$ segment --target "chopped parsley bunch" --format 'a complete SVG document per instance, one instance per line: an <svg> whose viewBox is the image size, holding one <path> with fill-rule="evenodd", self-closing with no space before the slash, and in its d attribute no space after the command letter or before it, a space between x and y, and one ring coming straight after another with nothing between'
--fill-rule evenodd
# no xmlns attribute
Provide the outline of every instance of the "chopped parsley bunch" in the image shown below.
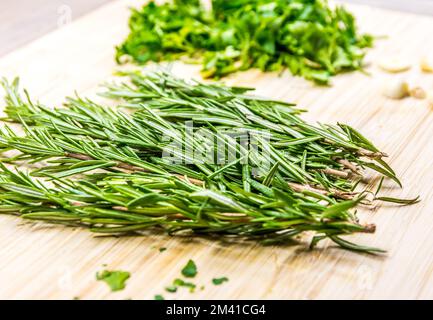
<svg viewBox="0 0 433 320"><path fill-rule="evenodd" d="M361 34L357 31L354 17L342 7L331 8L325 0L212 0L212 10L205 10L198 0L176 0L159 5L151 1L139 9L133 9L129 23L130 33L124 43L117 47L116 60L123 63L126 57L141 65L149 61L164 61L187 57L191 61L202 63L202 76L206 78L219 78L237 71L258 68L264 71L282 71L288 68L293 75L298 75L321 84L328 84L331 77L343 71L361 69L366 48L372 45L373 36Z"/></svg>

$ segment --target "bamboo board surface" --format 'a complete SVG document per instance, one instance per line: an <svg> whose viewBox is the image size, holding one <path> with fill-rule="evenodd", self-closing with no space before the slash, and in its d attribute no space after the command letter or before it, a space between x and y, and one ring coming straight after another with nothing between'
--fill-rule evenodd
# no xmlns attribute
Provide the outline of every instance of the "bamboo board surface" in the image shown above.
<svg viewBox="0 0 433 320"><path fill-rule="evenodd" d="M422 202L408 207L380 204L373 209L361 209L361 220L377 224L376 234L351 236L351 240L389 250L385 256L368 256L342 250L329 243L323 243L317 250L309 251L306 243L295 246L262 246L254 243L232 244L200 238L176 238L154 233L141 237L98 237L84 229L29 223L12 216L0 216L0 298L37 299L126 299L152 299L155 294L162 294L168 299L295 299L433 298L433 116L433 110L426 101L409 98L400 101L388 100L381 95L381 83L396 76L382 73L375 65L378 60L398 53L416 63L424 53L433 53L433 18L350 5L362 30L389 37L380 41L368 55L370 77L358 72L336 76L332 88L318 88L301 79L289 75L265 74L255 70L238 74L227 79L226 83L258 87L257 94L294 102L310 111L304 116L307 120L334 123L338 121L352 125L374 141L381 149L390 154L389 161L404 183L404 189L395 188L390 182L386 184L386 194L403 197L421 196ZM143 1L117 0L0 59L0 75L10 78L19 75L23 85L42 102L50 105L62 103L63 97L77 90L82 95L95 94L98 84L107 79L116 67L113 60L114 48L127 33L128 4L137 5ZM195 260L199 271L195 282L206 287L193 293L183 289L172 295L163 291L180 274L180 270L189 259ZM131 271L131 276L125 290L112 294L105 283L95 281L95 273L105 268ZM404 76L433 90L433 74L422 74L416 66ZM176 74L187 77L198 75L196 66L174 64L170 66ZM225 276L231 280L219 286L211 285L211 278ZM159 247L167 247L166 251L159 253Z"/></svg>

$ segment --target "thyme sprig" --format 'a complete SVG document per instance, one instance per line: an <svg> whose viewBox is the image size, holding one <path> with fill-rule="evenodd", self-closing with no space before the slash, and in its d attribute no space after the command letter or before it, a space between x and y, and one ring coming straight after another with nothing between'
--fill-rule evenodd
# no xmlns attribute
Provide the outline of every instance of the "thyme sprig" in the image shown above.
<svg viewBox="0 0 433 320"><path fill-rule="evenodd" d="M172 234L191 233L258 239L267 243L286 242L308 231L315 233L311 246L327 237L344 248L366 252L377 252L381 250L356 245L340 237L357 232L374 232L374 225L359 223L354 210L359 204L371 202L371 197L402 204L413 204L417 199L406 200L384 197L356 188L362 179L362 169L369 168L400 183L394 172L383 159L386 155L354 129L346 125L310 125L299 117L301 110L288 103L257 98L248 94L249 89L212 84L191 83L164 73L149 74L127 73L128 82L106 85L104 96L117 102L119 108L109 108L80 97L68 98L65 107L52 109L31 101L27 93L20 94L18 79L10 84L4 80L6 121L20 123L24 132L20 134L6 123L0 130L0 151L14 151L13 156L3 158L3 162L22 166L22 162L40 165L36 168L12 169L0 164L0 212L20 214L23 218L50 222L86 225L94 232L105 233L140 232L150 228L163 229ZM193 155L182 151L191 148L204 152L215 149L215 143L227 129L240 134L246 129L253 134L266 131L270 139L262 142L272 162L271 169L254 173L252 167L260 167L264 156L256 152L246 152L247 162L242 163L240 158L228 163L190 161ZM200 139L185 139L188 129L184 120L192 120L197 127L207 131ZM175 164L164 160L163 152L173 140L179 146L174 151L181 161ZM223 135L232 141L236 151L243 147L235 138Z"/></svg>

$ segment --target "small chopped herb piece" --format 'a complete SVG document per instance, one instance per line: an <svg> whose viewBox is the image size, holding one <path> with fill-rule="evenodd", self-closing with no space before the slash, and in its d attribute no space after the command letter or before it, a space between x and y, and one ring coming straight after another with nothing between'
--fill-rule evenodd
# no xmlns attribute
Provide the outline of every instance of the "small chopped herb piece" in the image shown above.
<svg viewBox="0 0 433 320"><path fill-rule="evenodd" d="M196 276L197 272L197 268L196 265L193 260L189 260L188 262L182 270L182 272L181 270L183 276L191 278Z"/></svg>
<svg viewBox="0 0 433 320"><path fill-rule="evenodd" d="M190 289L190 292L193 292L195 290L196 286L194 283L183 281L185 280L179 279L175 279L173 283L174 286L181 287L186 287Z"/></svg>
<svg viewBox="0 0 433 320"><path fill-rule="evenodd" d="M223 283L223 282L227 282L229 279L226 277L223 277L219 278L213 278L212 281L214 285L219 285Z"/></svg>
<svg viewBox="0 0 433 320"><path fill-rule="evenodd" d="M155 295L154 297L154 300L165 300L165 298L161 295L157 294L159 295Z"/></svg>
<svg viewBox="0 0 433 320"><path fill-rule="evenodd" d="M171 293L175 293L177 290L177 286L171 285L173 286L169 286L165 288L166 291Z"/></svg>
<svg viewBox="0 0 433 320"><path fill-rule="evenodd" d="M162 248L159 248L159 252L163 252L168 249L164 247L160 247Z"/></svg>
<svg viewBox="0 0 433 320"><path fill-rule="evenodd" d="M105 270L96 274L96 279L99 281L104 281L110 288L112 292L122 290L125 288L126 282L130 277L130 273L125 271L111 271Z"/></svg>

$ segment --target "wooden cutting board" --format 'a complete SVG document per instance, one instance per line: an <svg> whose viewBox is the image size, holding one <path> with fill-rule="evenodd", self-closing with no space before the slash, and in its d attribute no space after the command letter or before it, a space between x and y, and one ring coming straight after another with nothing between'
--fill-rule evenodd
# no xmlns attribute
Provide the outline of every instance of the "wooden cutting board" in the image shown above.
<svg viewBox="0 0 433 320"><path fill-rule="evenodd" d="M426 101L409 98L400 101L388 100L381 95L382 83L398 76L383 73L377 67L377 61L398 54L414 62L414 68L402 76L433 91L433 74L422 74L417 65L422 54L433 53L433 18L350 5L362 29L377 35L387 35L368 55L370 77L359 72L337 76L331 88L319 88L303 80L289 75L265 74L255 70L231 76L226 83L258 87L258 94L294 102L309 110L304 117L310 121L345 122L359 129L383 150L390 154L389 161L401 178L405 188L399 189L387 183L387 194L402 197L421 196L422 202L409 207L381 204L371 210L361 210L362 221L378 224L374 235L355 235L350 240L389 250L385 256L368 256L341 250L328 242L313 251L306 250L306 245L265 247L257 244L230 244L198 238L176 238L154 233L141 237L98 237L84 229L29 223L12 216L0 216L0 298L121 299L152 299L154 295L162 293L168 299L245 299L384 298L433 298L433 110ZM109 78L116 66L113 60L114 45L119 44L127 33L128 5L139 5L143 1L119 0L104 6L92 13L0 59L0 75L10 78L19 75L24 86L44 103L51 105L62 103L64 96L72 94L76 90L83 95L97 93L97 84ZM164 288L180 275L180 270L190 258L197 263L199 272L195 282L206 287L193 293L183 289L174 294L165 293ZM95 273L103 268L129 270L132 275L124 291L111 293L106 285L95 280ZM168 66L177 74L183 76L197 76L198 67L173 64ZM219 286L211 285L211 278L227 276L231 281ZM167 247L166 251L159 253L159 247Z"/></svg>

